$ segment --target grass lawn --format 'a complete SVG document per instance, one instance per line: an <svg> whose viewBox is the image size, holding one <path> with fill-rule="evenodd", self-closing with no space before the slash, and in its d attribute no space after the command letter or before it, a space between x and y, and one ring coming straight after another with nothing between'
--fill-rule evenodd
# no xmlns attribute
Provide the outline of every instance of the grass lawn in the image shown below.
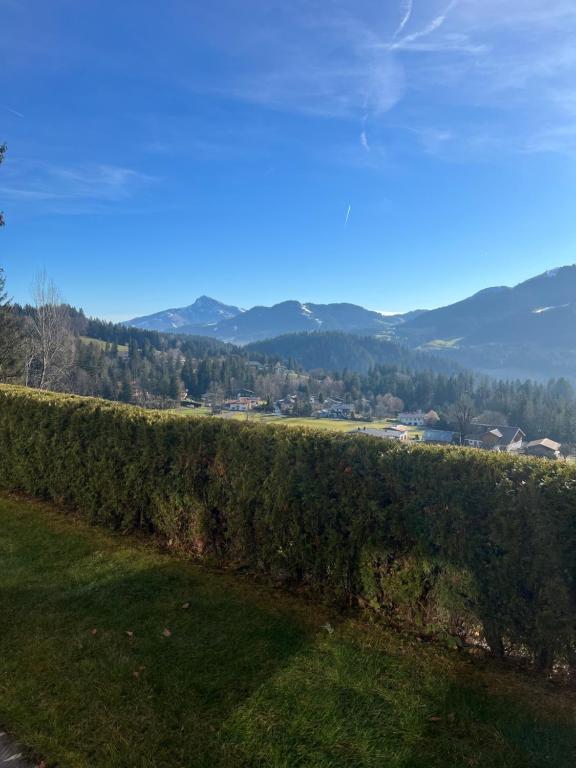
<svg viewBox="0 0 576 768"><path fill-rule="evenodd" d="M344 433L364 428L380 429L399 423L392 419L374 420L373 422L329 419L280 417L252 411L247 413L227 413L216 417L240 421L248 421L272 424L281 424L291 427L308 427L325 431ZM186 417L202 416L212 416L210 409L204 408L193 409L189 408L181 408L168 411L170 413ZM407 427L411 439L420 438L425 430L415 427Z"/></svg>
<svg viewBox="0 0 576 768"><path fill-rule="evenodd" d="M349 617L335 617L319 606L259 585L249 578L204 569L133 538L114 535L65 516L44 505L0 497L0 725L52 765L64 768L292 767L463 768L573 767L576 763L575 695L554 684L454 651L423 645Z"/></svg>

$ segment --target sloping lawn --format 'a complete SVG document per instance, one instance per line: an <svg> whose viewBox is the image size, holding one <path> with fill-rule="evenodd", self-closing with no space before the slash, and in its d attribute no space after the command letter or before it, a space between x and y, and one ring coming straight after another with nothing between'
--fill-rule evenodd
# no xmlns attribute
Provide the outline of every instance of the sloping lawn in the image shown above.
<svg viewBox="0 0 576 768"><path fill-rule="evenodd" d="M459 654L418 644L379 628L348 618L329 616L325 609L255 584L251 579L206 570L136 540L100 531L40 504L0 497L0 725L28 746L32 754L59 768L289 767L460 768L571 767L576 765L575 696L559 686Z"/></svg>

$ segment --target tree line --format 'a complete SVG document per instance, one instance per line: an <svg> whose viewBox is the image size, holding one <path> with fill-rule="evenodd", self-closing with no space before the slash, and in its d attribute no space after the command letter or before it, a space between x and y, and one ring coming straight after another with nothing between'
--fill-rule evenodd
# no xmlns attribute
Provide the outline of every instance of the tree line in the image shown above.
<svg viewBox="0 0 576 768"><path fill-rule="evenodd" d="M576 392L567 379L554 379L544 383L529 381L502 381L456 369L441 370L439 360L426 370L424 355L413 368L414 361L395 351L396 363L372 364L364 374L348 370L327 370L317 364L311 374L292 358L266 354L264 344L241 348L212 339L147 331L86 317L83 312L64 303L53 283L43 274L35 282L33 303L25 306L12 305L7 296L5 276L0 269L0 380L22 383L35 388L71 392L157 408L175 407L185 394L190 400L200 400L207 392L222 400L246 388L265 400L270 411L274 403L290 395L296 400L291 414L302 417L313 412L312 403L320 404L331 396L356 405L357 413L368 419L395 415L402 409L436 411L440 417L440 427L462 430L472 422L520 426L531 439L548 436L565 444L576 443ZM341 339L348 350L356 338L342 334L326 334L330 349ZM379 342L385 345L384 355L390 355L389 343L370 338L369 347L376 354ZM315 334L314 348L322 343L322 334ZM363 349L367 340L358 339L359 347Z"/></svg>

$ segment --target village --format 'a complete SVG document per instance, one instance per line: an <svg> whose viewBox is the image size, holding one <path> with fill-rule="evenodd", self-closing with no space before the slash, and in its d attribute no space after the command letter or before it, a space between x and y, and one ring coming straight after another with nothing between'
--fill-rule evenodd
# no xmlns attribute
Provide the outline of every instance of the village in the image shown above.
<svg viewBox="0 0 576 768"><path fill-rule="evenodd" d="M471 421L464 433L451 429L438 428L442 420L435 411L416 410L412 411L402 410L388 418L379 418L372 416L367 401L362 401L359 407L335 397L318 398L310 396L304 414L299 395L292 394L272 402L259 396L250 390L242 389L229 398L219 399L211 393L206 393L201 401L192 404L184 398L182 405L202 410L202 414L232 418L258 419L267 423L282 422L296 426L316 426L339 432L407 443L413 442L449 446L462 446L482 450L556 460L563 458L562 444L548 437L529 441L521 426L480 423Z"/></svg>

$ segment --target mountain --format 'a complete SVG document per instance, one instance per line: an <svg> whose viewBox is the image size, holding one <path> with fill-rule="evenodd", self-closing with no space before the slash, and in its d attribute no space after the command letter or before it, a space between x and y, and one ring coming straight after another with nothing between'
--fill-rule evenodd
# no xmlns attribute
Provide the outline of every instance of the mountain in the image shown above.
<svg viewBox="0 0 576 768"><path fill-rule="evenodd" d="M467 338L479 342L498 340L499 334L505 332L509 324L520 324L520 329L529 318L543 319L550 310L564 309L576 303L576 266L569 266L547 272L511 288L503 286L484 289L471 297L449 306L430 311L408 321L403 329L412 341L450 340L457 338Z"/></svg>
<svg viewBox="0 0 576 768"><path fill-rule="evenodd" d="M408 320L397 331L399 338L412 347L435 351L456 360L460 363L490 373L509 376L529 376L535 378L549 378L553 376L576 376L576 264L551 270L512 287L496 287L485 289L460 302L434 310Z"/></svg>
<svg viewBox="0 0 576 768"><path fill-rule="evenodd" d="M245 344L290 333L322 331L339 331L370 334L386 333L403 321L401 316L385 316L380 313L368 310L356 305L344 303L322 305L295 301L285 301L270 307L258 306L244 312L203 297L188 308L171 310L129 321L127 325L156 330L162 330L197 335L206 335L237 344ZM198 318L197 307L199 302L211 302L210 307L224 308L229 314L215 319L210 313L210 319Z"/></svg>
<svg viewBox="0 0 576 768"><path fill-rule="evenodd" d="M485 289L462 301L430 311L415 311L402 315L388 316L351 304L318 304L286 301L270 307L258 306L244 312L203 296L188 308L169 310L131 321L127 324L147 329L206 336L240 345L245 345L289 334L339 332L365 337L375 336L418 351L433 352L445 360L502 378L520 377L542 379L565 376L576 380L576 264L551 270L512 287L500 286ZM373 352L352 351L350 339L331 340L330 355L320 349L318 339L308 342L300 340L298 344L308 367L364 369Z"/></svg>
<svg viewBox="0 0 576 768"><path fill-rule="evenodd" d="M243 311L237 307L224 304L207 296L201 296L192 304L183 308L170 309L146 316L135 318L126 322L125 325L147 330L151 330L163 332L187 332L180 329L188 327L206 327L237 316Z"/></svg>

